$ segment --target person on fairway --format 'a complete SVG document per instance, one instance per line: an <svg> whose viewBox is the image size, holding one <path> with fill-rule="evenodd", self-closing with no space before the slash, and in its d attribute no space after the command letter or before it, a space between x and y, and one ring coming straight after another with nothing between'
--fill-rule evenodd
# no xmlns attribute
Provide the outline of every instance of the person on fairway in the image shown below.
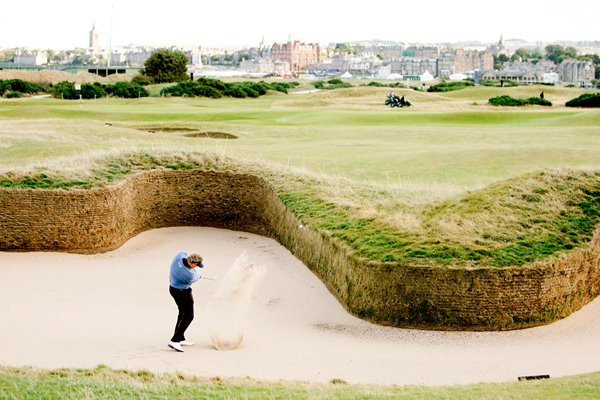
<svg viewBox="0 0 600 400"><path fill-rule="evenodd" d="M190 346L194 343L185 339L185 332L192 321L194 317L194 301L191 286L194 282L198 281L201 277L196 268L203 268L203 257L195 253L188 255L185 251L181 251L176 254L171 263L169 280L170 284L169 291L178 307L178 317L173 336L167 345L178 352L184 352L183 346Z"/></svg>

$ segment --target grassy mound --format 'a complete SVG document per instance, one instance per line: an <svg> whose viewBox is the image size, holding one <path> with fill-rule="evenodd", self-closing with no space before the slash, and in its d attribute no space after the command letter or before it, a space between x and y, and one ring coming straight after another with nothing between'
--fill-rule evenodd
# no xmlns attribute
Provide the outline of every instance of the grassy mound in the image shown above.
<svg viewBox="0 0 600 400"><path fill-rule="evenodd" d="M288 193L282 196L284 203L303 221L350 245L359 256L378 261L391 262L403 265L440 265L444 266L467 265L483 267L501 267L521 265L582 246L590 241L595 227L600 221L600 173L568 172L543 172L506 181L469 194L457 200L450 200L430 206L418 215L417 226L411 230L400 230L383 220L375 218L361 218L354 210L337 207L333 204L301 193Z"/></svg>

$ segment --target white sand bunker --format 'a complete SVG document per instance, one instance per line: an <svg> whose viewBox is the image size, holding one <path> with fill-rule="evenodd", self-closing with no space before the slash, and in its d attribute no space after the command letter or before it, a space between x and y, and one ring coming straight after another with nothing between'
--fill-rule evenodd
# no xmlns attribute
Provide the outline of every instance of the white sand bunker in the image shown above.
<svg viewBox="0 0 600 400"><path fill-rule="evenodd" d="M235 350L242 344L251 299L256 283L266 270L264 266L257 267L253 262L249 264L245 249L235 260L231 266L219 282L219 286L209 300L207 310L209 319L208 331L214 347L219 350Z"/></svg>

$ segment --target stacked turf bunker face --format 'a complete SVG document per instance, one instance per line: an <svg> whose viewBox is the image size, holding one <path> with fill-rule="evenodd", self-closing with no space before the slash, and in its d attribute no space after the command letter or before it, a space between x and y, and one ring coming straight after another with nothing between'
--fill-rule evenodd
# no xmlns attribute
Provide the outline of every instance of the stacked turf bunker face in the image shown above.
<svg viewBox="0 0 600 400"><path fill-rule="evenodd" d="M207 226L250 232L274 238L308 266L351 313L366 320L387 325L436 329L462 329L485 330L512 329L549 323L572 313L596 297L600 291L600 236L597 229L588 245L558 256L516 267L496 268L420 266L376 261L359 257L347 244L321 231L306 226L282 203L275 188L264 179L254 175L187 170L183 171L151 170L131 175L119 183L107 187L61 190L1 188L0 193L0 250L45 250L89 253L105 251L118 247L135 234L148 229L170 226ZM217 345L225 347L242 340L239 336Z"/></svg>

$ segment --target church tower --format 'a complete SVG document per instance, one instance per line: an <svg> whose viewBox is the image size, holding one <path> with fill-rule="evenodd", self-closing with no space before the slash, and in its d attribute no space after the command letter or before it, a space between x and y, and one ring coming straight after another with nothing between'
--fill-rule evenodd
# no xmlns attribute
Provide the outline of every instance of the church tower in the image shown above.
<svg viewBox="0 0 600 400"><path fill-rule="evenodd" d="M89 33L89 48L94 50L98 50L99 48L99 44L98 33L97 33L95 28L95 24L94 24L91 31Z"/></svg>

